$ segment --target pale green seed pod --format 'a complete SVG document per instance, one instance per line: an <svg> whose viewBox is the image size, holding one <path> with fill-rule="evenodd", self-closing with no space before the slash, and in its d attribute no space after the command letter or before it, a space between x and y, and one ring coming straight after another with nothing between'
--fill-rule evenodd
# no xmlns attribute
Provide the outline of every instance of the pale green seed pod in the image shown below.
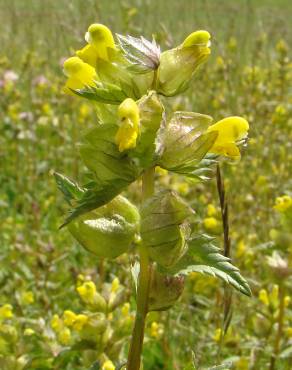
<svg viewBox="0 0 292 370"><path fill-rule="evenodd" d="M172 307L177 301L183 292L185 279L183 275L176 276L159 273L155 268L152 273L150 290L149 294L148 309L150 311L161 311L166 310Z"/></svg>
<svg viewBox="0 0 292 370"><path fill-rule="evenodd" d="M191 229L187 220L193 213L192 209L180 198L174 192L168 191L163 191L147 200L143 206L141 212L141 236L143 245L148 248L150 257L160 265L167 268L173 265L183 256L187 249L187 240L191 233Z"/></svg>
<svg viewBox="0 0 292 370"><path fill-rule="evenodd" d="M162 167L169 170L175 170L182 166L189 166L199 163L204 157L212 146L217 136L217 132L207 132L208 127L212 121L212 117L198 113L178 111L174 113L170 120L166 125L162 133L160 138L163 149L159 164Z"/></svg>
<svg viewBox="0 0 292 370"><path fill-rule="evenodd" d="M135 235L138 230L140 217L137 208L133 205L125 198L121 196L118 196L106 205L79 217L68 225L68 229L74 237L85 249L101 258L114 258L126 252L135 238Z"/></svg>

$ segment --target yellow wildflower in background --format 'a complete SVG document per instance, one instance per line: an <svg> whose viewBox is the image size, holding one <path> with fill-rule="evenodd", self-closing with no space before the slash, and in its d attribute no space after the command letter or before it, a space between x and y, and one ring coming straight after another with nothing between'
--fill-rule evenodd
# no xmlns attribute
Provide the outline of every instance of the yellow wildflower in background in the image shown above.
<svg viewBox="0 0 292 370"><path fill-rule="evenodd" d="M62 319L58 316L60 315L55 314L51 320L50 324L52 328L55 332L60 332L63 328L63 323Z"/></svg>
<svg viewBox="0 0 292 370"><path fill-rule="evenodd" d="M26 328L24 331L24 336L31 336L35 334L35 331L34 330L30 328Z"/></svg>
<svg viewBox="0 0 292 370"><path fill-rule="evenodd" d="M139 110L138 106L134 100L130 98L126 98L120 105L118 109L118 117L120 122L120 126L115 137L116 144L118 145L120 152L136 147L136 142L139 132Z"/></svg>
<svg viewBox="0 0 292 370"><path fill-rule="evenodd" d="M26 291L21 294L20 299L22 304L27 305L34 303L35 299L34 298L33 292L29 291Z"/></svg>
<svg viewBox="0 0 292 370"><path fill-rule="evenodd" d="M69 327L73 326L73 325L75 321L77 316L73 311L69 310L65 310L63 314L63 316L64 324Z"/></svg>
<svg viewBox="0 0 292 370"><path fill-rule="evenodd" d="M71 332L69 328L65 327L58 333L58 339L61 344L65 345L69 345L71 341Z"/></svg>
<svg viewBox="0 0 292 370"><path fill-rule="evenodd" d="M204 227L207 229L212 230L219 228L218 227L219 223L217 219L213 217L208 217L203 220Z"/></svg>
<svg viewBox="0 0 292 370"><path fill-rule="evenodd" d="M277 211L282 213L286 211L291 208L292 210L292 197L291 197L287 195L283 195L285 196L277 197L276 200L274 207Z"/></svg>
<svg viewBox="0 0 292 370"><path fill-rule="evenodd" d="M93 281L88 281L86 282L85 282L81 285L77 287L77 291L84 302L88 304L94 304L94 298L96 294L96 287Z"/></svg>
<svg viewBox="0 0 292 370"><path fill-rule="evenodd" d="M207 215L210 217L215 216L217 212L215 206L212 204L208 204L207 207Z"/></svg>
<svg viewBox="0 0 292 370"><path fill-rule="evenodd" d="M269 302L270 304L268 294L266 290L267 289L261 289L259 293L259 299L264 305L269 306Z"/></svg>
<svg viewBox="0 0 292 370"><path fill-rule="evenodd" d="M78 314L75 319L73 324L73 328L77 331L81 331L83 328L87 323L89 319L88 316L87 316L83 314Z"/></svg>
<svg viewBox="0 0 292 370"><path fill-rule="evenodd" d="M120 282L118 278L116 276L112 282L111 287L111 291L113 292L117 292L117 290L118 290L120 286Z"/></svg>
<svg viewBox="0 0 292 370"><path fill-rule="evenodd" d="M111 362L113 361L107 360L103 363L101 370L115 370L115 367L113 363Z"/></svg>
<svg viewBox="0 0 292 370"><path fill-rule="evenodd" d="M8 304L4 304L4 305L0 307L0 320L9 319L13 317L13 309L12 305Z"/></svg>
<svg viewBox="0 0 292 370"><path fill-rule="evenodd" d="M243 118L234 116L235 117L227 117L208 127L207 132L218 132L218 135L214 143L209 152L220 155L223 155L233 159L240 159L240 152L236 143L246 138L249 129L249 125L247 121Z"/></svg>

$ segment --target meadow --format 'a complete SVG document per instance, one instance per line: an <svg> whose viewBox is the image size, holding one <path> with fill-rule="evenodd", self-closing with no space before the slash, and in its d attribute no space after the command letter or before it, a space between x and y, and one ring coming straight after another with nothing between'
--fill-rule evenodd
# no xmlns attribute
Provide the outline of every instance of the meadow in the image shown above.
<svg viewBox="0 0 292 370"><path fill-rule="evenodd" d="M241 149L241 160L236 163L222 162L221 167L229 210L229 221L232 261L249 283L253 297L229 291L221 280L194 272L186 280L183 293L178 302L168 311L149 313L146 324L143 357L143 370L233 369L242 370L288 370L292 368L292 304L291 300L292 226L292 104L291 95L292 67L290 47L292 40L291 22L292 4L289 0L196 0L168 1L24 0L1 0L0 7L0 251L0 369L7 370L115 370L126 361L135 314L136 303L132 294L133 284L130 271L134 256L124 254L113 260L100 259L85 251L72 237L66 228L60 230L67 208L55 182L54 172L62 173L81 183L85 181L85 169L77 149L83 129L93 126L97 120L95 105L88 100L64 94L65 77L62 70L63 61L84 45L84 34L90 24L98 22L106 25L115 33L152 38L165 50L180 44L192 31L206 29L212 34L212 52L207 63L202 66L186 93L169 98L166 103L166 111L192 111L210 115L217 121L228 116L243 116L249 123L249 139ZM216 237L219 247L223 250L223 233L220 204L217 192L215 169L210 180L201 182L157 167L155 175L157 189L167 188L175 190L196 212L198 231ZM132 202L140 203L140 179L123 192ZM92 322L87 331L83 329L89 315ZM229 326L223 336L225 323Z"/></svg>

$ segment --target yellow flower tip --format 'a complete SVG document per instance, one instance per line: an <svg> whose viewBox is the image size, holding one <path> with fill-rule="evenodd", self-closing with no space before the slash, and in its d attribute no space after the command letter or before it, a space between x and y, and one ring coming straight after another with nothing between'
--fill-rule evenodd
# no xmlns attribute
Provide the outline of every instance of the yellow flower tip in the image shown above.
<svg viewBox="0 0 292 370"><path fill-rule="evenodd" d="M111 290L112 292L116 292L118 289L120 285L120 282L118 278L115 278L112 282L111 286Z"/></svg>
<svg viewBox="0 0 292 370"><path fill-rule="evenodd" d="M231 158L236 159L240 158L240 152L236 144L237 142L246 138L248 133L249 128L249 124L245 119L241 117L234 116L232 117L228 117L223 119L208 127L207 132L212 132L217 131L218 135L212 147L209 151L213 153L226 156Z"/></svg>
<svg viewBox="0 0 292 370"><path fill-rule="evenodd" d="M261 289L259 293L259 299L264 305L269 306L269 299L267 291L265 289Z"/></svg>
<svg viewBox="0 0 292 370"><path fill-rule="evenodd" d="M73 325L76 319L76 315L77 316L73 311L69 310L65 310L63 314L63 316L64 324L69 327Z"/></svg>
<svg viewBox="0 0 292 370"><path fill-rule="evenodd" d="M77 287L77 291L79 294L81 298L85 303L92 304L94 303L94 298L96 294L96 288L95 284L92 281L88 281Z"/></svg>
<svg viewBox="0 0 292 370"><path fill-rule="evenodd" d="M34 330L30 328L26 328L24 331L24 336L31 336L35 334L35 331Z"/></svg>
<svg viewBox="0 0 292 370"><path fill-rule="evenodd" d="M115 370L115 367L113 363L111 362L113 361L107 360L103 363L102 368L102 370Z"/></svg>
<svg viewBox="0 0 292 370"><path fill-rule="evenodd" d="M87 316L83 314L78 314L80 315L77 315L73 324L73 328L77 331L81 331L83 328L87 323L89 319L88 316Z"/></svg>
<svg viewBox="0 0 292 370"><path fill-rule="evenodd" d="M78 57L70 57L64 62L63 67L64 73L68 78L66 85L67 90L73 89L74 90L83 88L88 85L89 86L94 86L97 79L96 71L92 66L86 63Z"/></svg>
<svg viewBox="0 0 292 370"><path fill-rule="evenodd" d="M71 333L70 329L65 327L58 333L58 338L59 342L63 345L67 345L70 344L71 340Z"/></svg>
<svg viewBox="0 0 292 370"><path fill-rule="evenodd" d="M57 314L55 314L52 318L50 324L52 329L56 332L60 332L62 330L63 326L63 322Z"/></svg>
<svg viewBox="0 0 292 370"><path fill-rule="evenodd" d="M139 114L139 110L138 106L134 100L130 98L126 98L120 105L118 109L118 117L120 121L120 126L115 137L115 141L119 148L120 152L136 147L136 142L138 137L139 131L139 121L140 119Z"/></svg>
<svg viewBox="0 0 292 370"><path fill-rule="evenodd" d="M278 212L283 213L290 209L292 209L292 197L291 197L287 195L283 195L285 196L277 197L276 200L275 204L273 208L278 211Z"/></svg>
<svg viewBox="0 0 292 370"><path fill-rule="evenodd" d="M219 224L217 219L213 217L208 217L204 219L203 222L205 228L211 230L217 229Z"/></svg>
<svg viewBox="0 0 292 370"><path fill-rule="evenodd" d="M0 319L9 319L13 317L13 309L12 305L8 304L4 304L4 305L0 307Z"/></svg>
<svg viewBox="0 0 292 370"><path fill-rule="evenodd" d="M211 36L209 32L204 30L200 30L196 31L187 36L187 38L183 41L182 46L185 47L190 47L196 45L200 45L209 47L210 46L210 42Z"/></svg>
<svg viewBox="0 0 292 370"><path fill-rule="evenodd" d="M93 24L89 26L88 31L85 36L85 40L91 45L95 48L99 58L106 60L110 59L109 58L107 48L110 48L115 49L115 45L114 40L112 33L109 28L104 25L100 24Z"/></svg>

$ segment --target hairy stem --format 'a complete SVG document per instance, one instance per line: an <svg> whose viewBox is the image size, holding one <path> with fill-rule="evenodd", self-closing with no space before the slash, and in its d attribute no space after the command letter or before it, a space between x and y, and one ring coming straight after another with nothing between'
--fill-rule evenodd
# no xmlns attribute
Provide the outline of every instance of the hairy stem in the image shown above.
<svg viewBox="0 0 292 370"><path fill-rule="evenodd" d="M151 265L147 249L143 245L139 248L140 264L140 269L137 290L137 308L134 327L133 329L127 363L127 370L139 370L140 368L145 326L146 317L148 312L148 301L151 278ZM154 193L154 168L153 168L146 171L142 179L142 196L143 202Z"/></svg>

